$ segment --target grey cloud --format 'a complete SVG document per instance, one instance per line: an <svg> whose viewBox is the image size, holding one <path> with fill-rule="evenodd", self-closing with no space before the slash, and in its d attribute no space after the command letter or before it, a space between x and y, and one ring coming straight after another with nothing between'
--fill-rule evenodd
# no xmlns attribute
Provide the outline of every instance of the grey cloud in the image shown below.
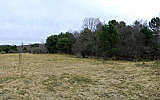
<svg viewBox="0 0 160 100"><path fill-rule="evenodd" d="M15 43L17 44L21 44L21 42L27 43L31 43L45 41L45 40L49 35L63 31L74 30L78 30L80 29L82 24L82 20L86 17L99 17L106 20L112 19L125 20L128 18L132 20L132 18L130 17L126 17L126 15L120 15L116 10L106 6L102 6L102 8L100 5L92 4L94 1L98 1L98 0L0 0L0 44L11 44ZM99 2L101 2L101 0L99 0ZM116 17L119 16L121 17Z"/></svg>

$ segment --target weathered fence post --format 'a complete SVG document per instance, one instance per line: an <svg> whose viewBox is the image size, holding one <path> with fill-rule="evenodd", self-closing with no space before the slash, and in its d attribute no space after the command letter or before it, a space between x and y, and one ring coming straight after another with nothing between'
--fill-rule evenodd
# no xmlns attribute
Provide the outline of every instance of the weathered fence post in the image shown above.
<svg viewBox="0 0 160 100"><path fill-rule="evenodd" d="M22 64L22 53L19 53L19 64Z"/></svg>

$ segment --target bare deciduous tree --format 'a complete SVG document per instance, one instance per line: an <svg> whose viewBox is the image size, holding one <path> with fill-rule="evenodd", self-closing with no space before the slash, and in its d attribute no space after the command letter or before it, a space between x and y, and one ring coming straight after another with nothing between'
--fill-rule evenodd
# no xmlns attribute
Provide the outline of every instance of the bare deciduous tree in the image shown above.
<svg viewBox="0 0 160 100"><path fill-rule="evenodd" d="M101 23L102 22L98 19L100 18L85 18L83 21L83 26L82 26L85 30L86 28L92 31L93 32L97 29L97 25Z"/></svg>

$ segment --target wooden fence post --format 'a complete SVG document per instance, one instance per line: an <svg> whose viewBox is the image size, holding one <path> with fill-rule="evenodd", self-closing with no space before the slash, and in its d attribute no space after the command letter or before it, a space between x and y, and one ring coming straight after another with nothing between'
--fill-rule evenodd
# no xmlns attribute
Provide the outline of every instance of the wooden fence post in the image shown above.
<svg viewBox="0 0 160 100"><path fill-rule="evenodd" d="M22 53L19 53L19 64L22 64Z"/></svg>

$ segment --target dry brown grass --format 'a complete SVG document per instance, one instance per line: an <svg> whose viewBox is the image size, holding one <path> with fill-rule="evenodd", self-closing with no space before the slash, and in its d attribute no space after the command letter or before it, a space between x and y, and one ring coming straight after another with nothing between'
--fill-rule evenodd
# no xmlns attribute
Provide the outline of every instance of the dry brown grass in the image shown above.
<svg viewBox="0 0 160 100"><path fill-rule="evenodd" d="M42 54L38 55L28 54L23 54L23 62L20 66L18 63L18 54L6 54L4 55L0 55L0 100L64 100L124 100L160 100L160 68L158 63L148 62L144 64L141 62L134 63L136 62L118 61L104 61L100 59L81 59L70 55L50 54Z"/></svg>

